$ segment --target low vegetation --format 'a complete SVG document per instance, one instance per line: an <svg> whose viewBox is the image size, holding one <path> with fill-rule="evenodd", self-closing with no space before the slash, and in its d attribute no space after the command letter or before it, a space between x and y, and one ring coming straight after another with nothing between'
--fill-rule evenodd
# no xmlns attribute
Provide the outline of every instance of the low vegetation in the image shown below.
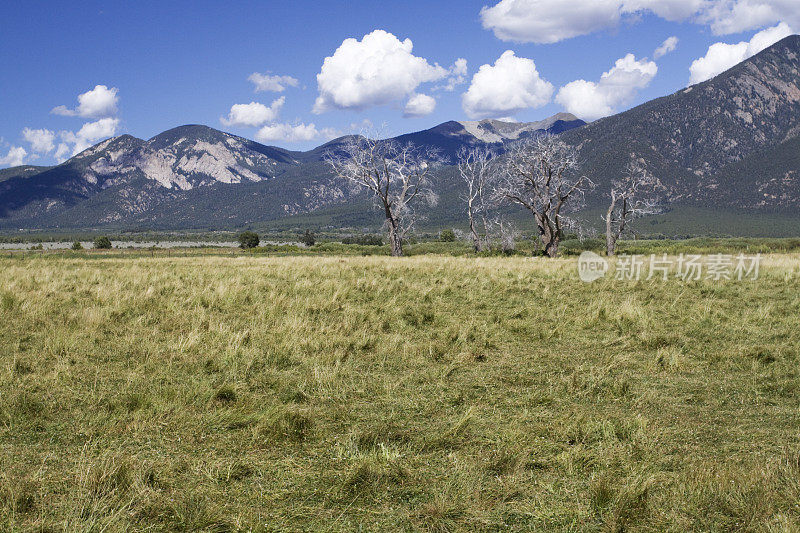
<svg viewBox="0 0 800 533"><path fill-rule="evenodd" d="M260 238L258 234L254 232L250 231L244 231L237 236L237 240L241 249L249 249L256 248L260 242Z"/></svg>
<svg viewBox="0 0 800 533"><path fill-rule="evenodd" d="M301 234L299 238L299 242L306 246L313 246L316 242L316 237L314 233L309 230L305 230L304 234Z"/></svg>
<svg viewBox="0 0 800 533"><path fill-rule="evenodd" d="M0 260L0 530L84 531L411 530L431 531L520 530L577 531L793 531L800 520L799 353L796 318L800 312L800 255L766 256L757 282L579 282L574 258L416 256L411 258L324 256L268 257L243 253L144 257L116 250L11 255ZM473 248L467 243L423 243L427 246Z"/></svg>
<svg viewBox="0 0 800 533"><path fill-rule="evenodd" d="M112 248L112 244L110 240L107 236L100 236L94 239L93 245L95 249L104 250ZM73 249L76 249L74 243L73 244Z"/></svg>

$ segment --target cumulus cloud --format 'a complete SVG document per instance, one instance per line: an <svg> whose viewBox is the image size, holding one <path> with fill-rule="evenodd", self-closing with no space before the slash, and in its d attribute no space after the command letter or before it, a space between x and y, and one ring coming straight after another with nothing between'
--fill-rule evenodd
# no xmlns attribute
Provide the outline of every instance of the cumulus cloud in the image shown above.
<svg viewBox="0 0 800 533"><path fill-rule="evenodd" d="M654 59L658 59L670 53L676 49L679 41L677 37L671 36L664 41L653 53Z"/></svg>
<svg viewBox="0 0 800 533"><path fill-rule="evenodd" d="M85 123L78 132L64 131L60 132L60 136L63 142L72 146L72 156L76 155L101 140L114 136L119 125L119 119L107 117L93 122ZM66 152L60 144L56 154L56 158L62 157Z"/></svg>
<svg viewBox="0 0 800 533"><path fill-rule="evenodd" d="M262 127L256 134L256 139L261 142L272 142L276 141L293 142L304 142L313 140L322 137L331 139L337 136L337 132L331 128L327 128L317 129L314 123L306 124L301 123L293 124L282 123L284 124L273 124Z"/></svg>
<svg viewBox="0 0 800 533"><path fill-rule="evenodd" d="M97 121L84 124L77 133L77 137L95 142L114 135L119 124L119 119L113 118L104 118Z"/></svg>
<svg viewBox="0 0 800 533"><path fill-rule="evenodd" d="M248 81L252 82L255 87L255 92L260 92L264 91L273 92L282 92L288 87L297 87L299 83L298 79L287 75L272 75L268 72L263 74L255 72L248 77Z"/></svg>
<svg viewBox="0 0 800 533"><path fill-rule="evenodd" d="M94 89L78 95L78 106L74 109L70 109L63 105L55 107L51 112L55 114L67 116L78 116L86 118L97 118L113 116L117 113L118 93L118 88L109 88L105 85L96 85Z"/></svg>
<svg viewBox="0 0 800 533"><path fill-rule="evenodd" d="M55 150L54 156L57 162L61 163L71 155L76 155L101 140L115 135L120 122L118 118L114 118L118 110L119 90L115 87L110 88L105 85L97 85L92 89L78 96L78 105L74 108L68 108L63 105L52 108L51 113L59 115L98 119L90 122L85 122L77 132L71 131L59 131L60 141L56 149L56 134L50 130L25 128L22 135L31 145L32 150L37 153L47 154Z"/></svg>
<svg viewBox="0 0 800 533"><path fill-rule="evenodd" d="M4 157L0 157L0 165L11 167L19 166L24 164L25 157L27 156L27 151L23 147L11 146L6 156Z"/></svg>
<svg viewBox="0 0 800 533"><path fill-rule="evenodd" d="M794 33L787 23L782 23L777 26L760 31L753 36L750 41L744 41L734 44L730 44L719 42L710 46L705 56L694 61L690 67L690 85L696 84L712 78L788 36Z"/></svg>
<svg viewBox="0 0 800 533"><path fill-rule="evenodd" d="M269 107L257 102L252 102L248 104L236 104L231 107L228 117L220 117L221 123L227 126L250 126L257 127L276 120L285 102L285 97L280 97L272 102Z"/></svg>
<svg viewBox="0 0 800 533"><path fill-rule="evenodd" d="M60 142L54 156L57 162L61 163L68 159L71 152L69 145L64 142Z"/></svg>
<svg viewBox="0 0 800 533"><path fill-rule="evenodd" d="M723 35L758 29L783 22L795 27L800 27L800 11L797 0L570 0L568 8L563 0L502 0L491 7L485 6L480 13L483 27L492 31L500 40L520 42L551 43L615 27L623 20L635 20L638 15L649 13L669 21L680 21L687 20L709 26L714 34Z"/></svg>
<svg viewBox="0 0 800 533"><path fill-rule="evenodd" d="M796 0L714 0L701 17L704 22L709 24L713 32L718 35L724 35L762 28L781 22L785 22L796 28L800 26L800 11Z"/></svg>
<svg viewBox="0 0 800 533"><path fill-rule="evenodd" d="M463 58L458 58L450 68L449 70L449 74L444 84L434 88L437 90L453 91L455 87L464 83L465 82L468 69L467 64L467 60Z"/></svg>
<svg viewBox="0 0 800 533"><path fill-rule="evenodd" d="M409 118L413 118L425 116L430 114L435 110L436 104L436 100L432 97L421 93L419 94L413 94L409 99L404 110L404 117Z"/></svg>
<svg viewBox="0 0 800 533"><path fill-rule="evenodd" d="M54 141L55 139L55 133L46 129L33 129L25 127L22 132L23 137L27 142L31 144L31 148L33 152L41 154L47 154L55 149Z"/></svg>
<svg viewBox="0 0 800 533"><path fill-rule="evenodd" d="M624 16L633 16L641 12L651 12L670 21L683 20L695 14L706 4L706 0L571 0L568 7L563 0L503 0L492 7L484 7L480 13L484 29L491 29L498 38L505 41L547 43L553 43L617 26Z"/></svg>
<svg viewBox="0 0 800 533"><path fill-rule="evenodd" d="M506 50L492 65L484 64L473 77L469 89L462 95L462 107L470 118L480 118L504 116L510 116L524 109L541 107L547 104L551 99L554 89L552 84L541 78L532 59L517 57L512 50Z"/></svg>
<svg viewBox="0 0 800 533"><path fill-rule="evenodd" d="M317 78L319 93L312 112L319 114L334 109L347 109L358 110L406 99L423 83L440 80L448 76L448 70L436 64L432 65L424 58L413 55L413 44L410 39L400 40L391 33L376 29L359 40L352 38L345 39L332 56L326 57Z"/></svg>
<svg viewBox="0 0 800 533"><path fill-rule="evenodd" d="M657 66L655 62L644 59L637 61L632 53L617 60L614 67L603 74L598 82L594 82L583 80L577 80L567 84L560 89L555 100L569 112L585 120L592 120L613 114L618 107L630 101L635 95L637 91L648 86L657 73Z"/></svg>
<svg viewBox="0 0 800 533"><path fill-rule="evenodd" d="M484 28L492 30L497 38L505 41L547 43L553 43L574 37L591 33L618 24L620 17L619 1L611 0L572 1L567 9L562 0L503 0L492 7L484 6L479 14Z"/></svg>

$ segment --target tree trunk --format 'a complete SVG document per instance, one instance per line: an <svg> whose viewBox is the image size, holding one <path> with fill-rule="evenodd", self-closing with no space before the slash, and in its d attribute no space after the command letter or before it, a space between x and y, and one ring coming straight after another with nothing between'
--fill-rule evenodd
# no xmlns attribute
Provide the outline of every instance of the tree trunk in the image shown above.
<svg viewBox="0 0 800 533"><path fill-rule="evenodd" d="M613 218L615 207L616 209L617 197L612 190L612 196L611 203L607 211L606 220L606 236L607 256L615 256L617 241L619 239L620 233L615 231ZM622 220L617 223L620 224L619 229L621 232L622 226Z"/></svg>
<svg viewBox="0 0 800 533"><path fill-rule="evenodd" d="M545 256L552 258L557 255L560 238L559 232L552 227L549 221L544 217L536 213L535 217L540 234L542 249Z"/></svg>
<svg viewBox="0 0 800 533"><path fill-rule="evenodd" d="M400 230L398 222L393 215L390 205L384 200L383 204L386 220L386 224L388 228L388 236L391 249L391 255L397 257L403 256L402 245L402 239L400 234Z"/></svg>
<svg viewBox="0 0 800 533"><path fill-rule="evenodd" d="M396 222L390 219L387 222L389 226L389 241L391 249L391 255L397 257L403 256L402 244L402 240L398 230Z"/></svg>
<svg viewBox="0 0 800 533"><path fill-rule="evenodd" d="M475 252L481 252L482 250L481 240L475 228L474 216L470 212L469 217L470 230L472 237L473 243L473 247Z"/></svg>
<svg viewBox="0 0 800 533"><path fill-rule="evenodd" d="M553 258L557 256L559 248L560 240L557 235L553 235L550 241L545 247L545 255L551 258Z"/></svg>
<svg viewBox="0 0 800 533"><path fill-rule="evenodd" d="M616 252L616 238L609 232L607 232L606 240L607 252L607 256L614 256Z"/></svg>
<svg viewBox="0 0 800 533"><path fill-rule="evenodd" d="M612 218L613 216L614 202L609 208L607 212L606 223L606 234L607 256L611 256L615 255L616 247L616 238L613 232L613 222Z"/></svg>

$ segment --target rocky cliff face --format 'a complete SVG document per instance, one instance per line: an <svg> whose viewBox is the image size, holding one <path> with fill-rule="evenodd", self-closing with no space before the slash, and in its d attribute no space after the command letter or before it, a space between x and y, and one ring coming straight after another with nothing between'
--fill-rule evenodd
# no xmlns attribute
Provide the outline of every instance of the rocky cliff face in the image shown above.
<svg viewBox="0 0 800 533"><path fill-rule="evenodd" d="M101 184L105 188L126 182L132 177L142 177L152 180L167 189L185 190L216 183L235 184L247 181L256 182L272 178L286 166L298 163L285 152L263 146L248 140L202 126L183 126L163 133L146 142L127 136L107 140L73 158L68 164L79 167L80 178L88 182Z"/></svg>

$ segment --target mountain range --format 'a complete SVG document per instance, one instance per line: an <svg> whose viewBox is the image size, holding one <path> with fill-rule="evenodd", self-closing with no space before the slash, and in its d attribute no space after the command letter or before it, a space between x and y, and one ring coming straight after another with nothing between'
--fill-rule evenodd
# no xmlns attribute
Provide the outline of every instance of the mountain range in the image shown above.
<svg viewBox="0 0 800 533"><path fill-rule="evenodd" d="M447 122L423 131L397 136L395 140L436 148L452 161L461 146L491 145L501 152L504 146L525 137L550 132L579 147L585 173L599 185L587 199L590 208L602 205L610 181L620 174L631 157L641 158L662 182L668 207L729 208L747 212L792 211L800 205L800 36L791 36L710 80L589 124L565 112L539 122L518 123L495 120ZM60 228L234 229L297 216L316 217L331 226L369 227L381 221L363 207L364 195L354 195L329 174L323 156L341 145L347 137L334 140L304 153L266 145L200 125L187 125L168 130L146 141L126 134L106 140L53 167L24 166L0 170L0 229ZM451 167L437 177L442 201L430 218L440 224L461 223L457 176Z"/></svg>
<svg viewBox="0 0 800 533"><path fill-rule="evenodd" d="M126 134L103 141L55 167L24 166L4 170L0 177L0 227L90 228L104 225L171 228L228 227L312 211L323 206L343 202L351 196L350 191L332 178L324 163L325 154L338 148L347 138L338 138L307 152L292 151L264 145L202 125L186 125L166 131L146 141ZM476 122L448 122L427 130L395 137L398 142L436 147L443 156L454 160L457 150L463 146L486 144L502 147L504 143L544 132L559 133L586 123L568 114L559 114L544 121L529 123L508 123L492 120Z"/></svg>

